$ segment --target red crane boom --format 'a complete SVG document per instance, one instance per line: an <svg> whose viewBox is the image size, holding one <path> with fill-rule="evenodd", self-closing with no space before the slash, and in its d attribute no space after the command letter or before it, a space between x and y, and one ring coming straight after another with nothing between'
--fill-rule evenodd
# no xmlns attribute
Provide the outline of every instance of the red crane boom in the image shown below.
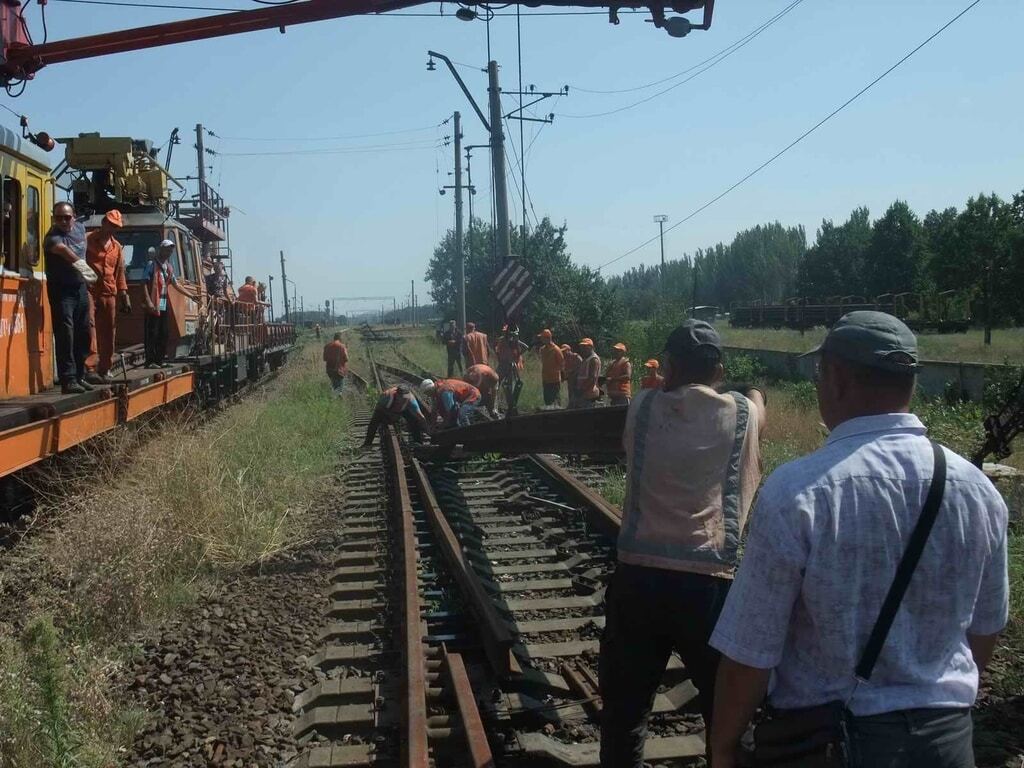
<svg viewBox="0 0 1024 768"><path fill-rule="evenodd" d="M0 33L3 57L0 61L0 82L5 84L30 78L46 65L112 54L275 28L283 30L289 26L349 16L382 13L421 4L425 0L315 0L215 15L33 45L29 43L22 15L24 10L20 2L0 0ZM611 5L601 0L544 0L544 2L521 2L532 7L542 4L554 6L609 7L610 20L617 22L615 10L619 8L650 8L656 26L664 26L666 8L680 14L703 7L703 22L688 27L694 29L709 29L715 0L677 0L671 3L651 3L629 0Z"/></svg>

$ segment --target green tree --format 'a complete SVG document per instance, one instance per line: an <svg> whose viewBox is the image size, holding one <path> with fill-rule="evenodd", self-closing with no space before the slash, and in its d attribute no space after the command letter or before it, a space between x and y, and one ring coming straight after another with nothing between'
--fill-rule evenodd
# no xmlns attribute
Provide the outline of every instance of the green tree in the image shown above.
<svg viewBox="0 0 1024 768"><path fill-rule="evenodd" d="M857 295L865 293L864 274L865 255L871 240L870 214L866 207L858 207L852 212L850 217L844 224L837 226L830 220L824 220L817 234L816 242L808 251L799 269L797 282L800 295L823 299L830 296Z"/></svg>
<svg viewBox="0 0 1024 768"><path fill-rule="evenodd" d="M864 255L864 286L869 297L881 294L909 292L916 290L920 285L926 262L927 247L923 229L917 216L904 201L895 201L883 216L874 223L870 243Z"/></svg>
<svg viewBox="0 0 1024 768"><path fill-rule="evenodd" d="M1014 267L1013 260L1014 218L1012 207L995 195L980 194L977 198L970 198L957 220L955 231L957 250L956 271L961 279L962 288L973 288L978 297L978 314L983 320L985 328L985 344L991 343L991 330L995 324L1012 320L1020 303L1019 293L1020 287L1012 282Z"/></svg>

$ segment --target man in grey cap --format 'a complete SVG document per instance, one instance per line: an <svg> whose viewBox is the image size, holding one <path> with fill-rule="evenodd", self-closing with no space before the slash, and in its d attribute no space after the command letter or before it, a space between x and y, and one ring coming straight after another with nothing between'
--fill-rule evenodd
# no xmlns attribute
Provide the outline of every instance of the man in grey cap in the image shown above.
<svg viewBox="0 0 1024 768"><path fill-rule="evenodd" d="M170 316L169 285L177 283L170 261L176 246L172 240L166 239L160 243L159 251L146 266L144 274L146 289L144 293L144 303L146 312L144 324L145 362L146 367L162 368L166 366L164 362L168 341Z"/></svg>
<svg viewBox="0 0 1024 768"><path fill-rule="evenodd" d="M848 711L847 732L855 767L962 768L973 766L971 708L975 701L980 673L988 662L1008 615L1006 544L1007 505L983 473L957 454L929 443L924 425L910 410L918 363L916 337L898 318L879 312L859 311L842 316L816 351L818 410L831 433L822 449L781 467L768 478L760 493L742 563L710 643L724 655L719 666L712 738L712 767L733 768L740 737L767 692L777 720L806 725L814 718L804 708L827 706ZM896 580L897 569L924 514L927 498L936 515L915 568ZM887 613L894 618L886 634L872 631ZM902 582L907 588L895 604L886 596Z"/></svg>
<svg viewBox="0 0 1024 768"><path fill-rule="evenodd" d="M605 595L606 624L600 647L599 675L603 706L600 760L603 768L640 768L651 705L673 650L680 655L699 694L699 703L706 725L710 726L717 655L707 644L728 590L737 559L740 534L760 478L759 435L765 420L764 396L754 388L738 386L742 393L720 385L724 374L720 337L710 324L691 319L675 329L666 340L663 363L665 382L663 389L641 391L629 406L624 434L627 463L627 489L617 550L618 564Z"/></svg>

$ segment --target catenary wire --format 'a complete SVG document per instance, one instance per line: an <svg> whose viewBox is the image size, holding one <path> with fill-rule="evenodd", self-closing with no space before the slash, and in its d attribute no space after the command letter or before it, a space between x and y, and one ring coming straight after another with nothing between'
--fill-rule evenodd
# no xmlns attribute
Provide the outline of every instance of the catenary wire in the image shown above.
<svg viewBox="0 0 1024 768"><path fill-rule="evenodd" d="M52 0L58 2L105 6L141 8L150 9L191 10L225 12L237 12L251 10L246 8L166 3L132 2L128 0ZM390 17L437 18L444 16L441 12L411 12L390 11L379 13L356 14L361 16ZM526 16L591 16L596 15L607 16L607 11L585 11L538 11L522 14ZM620 16L627 13L644 13L644 11L623 9L619 11ZM494 13L493 16L514 16L514 13Z"/></svg>
<svg viewBox="0 0 1024 768"><path fill-rule="evenodd" d="M743 48L780 20L804 0L795 0L775 17L739 42L708 59L708 63L682 80L639 100L617 108L595 113L581 114L559 113L559 117L574 119L585 119L603 117L626 111L642 105L668 93L690 82L719 64Z"/></svg>
<svg viewBox="0 0 1024 768"><path fill-rule="evenodd" d="M401 129L379 132L336 136L314 137L244 137L220 135L212 131L207 131L210 135L225 141L271 142L276 141L289 142L299 142L338 141L424 132L431 131L448 123L451 118L447 118L440 122L432 125L415 128Z"/></svg>
<svg viewBox="0 0 1024 768"><path fill-rule="evenodd" d="M819 121L765 161L723 191L700 206L680 220L665 228L664 232L670 232L693 218L720 200L771 164L825 124L903 64L982 1L974 0L965 7L892 65ZM658 240L661 234L659 233L619 256L599 266L599 271L627 257Z"/></svg>

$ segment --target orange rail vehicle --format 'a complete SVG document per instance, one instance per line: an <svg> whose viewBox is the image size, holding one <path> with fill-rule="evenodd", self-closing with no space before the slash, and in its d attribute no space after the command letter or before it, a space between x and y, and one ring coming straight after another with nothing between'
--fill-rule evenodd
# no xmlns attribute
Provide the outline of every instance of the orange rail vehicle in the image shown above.
<svg viewBox="0 0 1024 768"><path fill-rule="evenodd" d="M209 296L204 278L218 260L229 258L222 245L227 206L204 182L197 194L174 205L167 194L168 173L159 165L148 142L88 134L58 141L65 146L65 157L55 173L40 147L54 146L46 135L18 134L0 125L0 425L0 478L72 447L165 404L193 395L203 404L214 402L277 369L286 359L295 339L294 326L267 322L262 304L240 304L229 298ZM117 317L117 348L111 385L76 394L63 394L54 384L54 347L50 310L46 295L45 256L41 243L50 227L53 203L67 192L88 229L96 228L106 211L117 208L125 224L116 237L123 244L132 313ZM165 367L155 369L142 366L143 270L162 240L176 243L171 265L179 284L169 291L170 329Z"/></svg>

